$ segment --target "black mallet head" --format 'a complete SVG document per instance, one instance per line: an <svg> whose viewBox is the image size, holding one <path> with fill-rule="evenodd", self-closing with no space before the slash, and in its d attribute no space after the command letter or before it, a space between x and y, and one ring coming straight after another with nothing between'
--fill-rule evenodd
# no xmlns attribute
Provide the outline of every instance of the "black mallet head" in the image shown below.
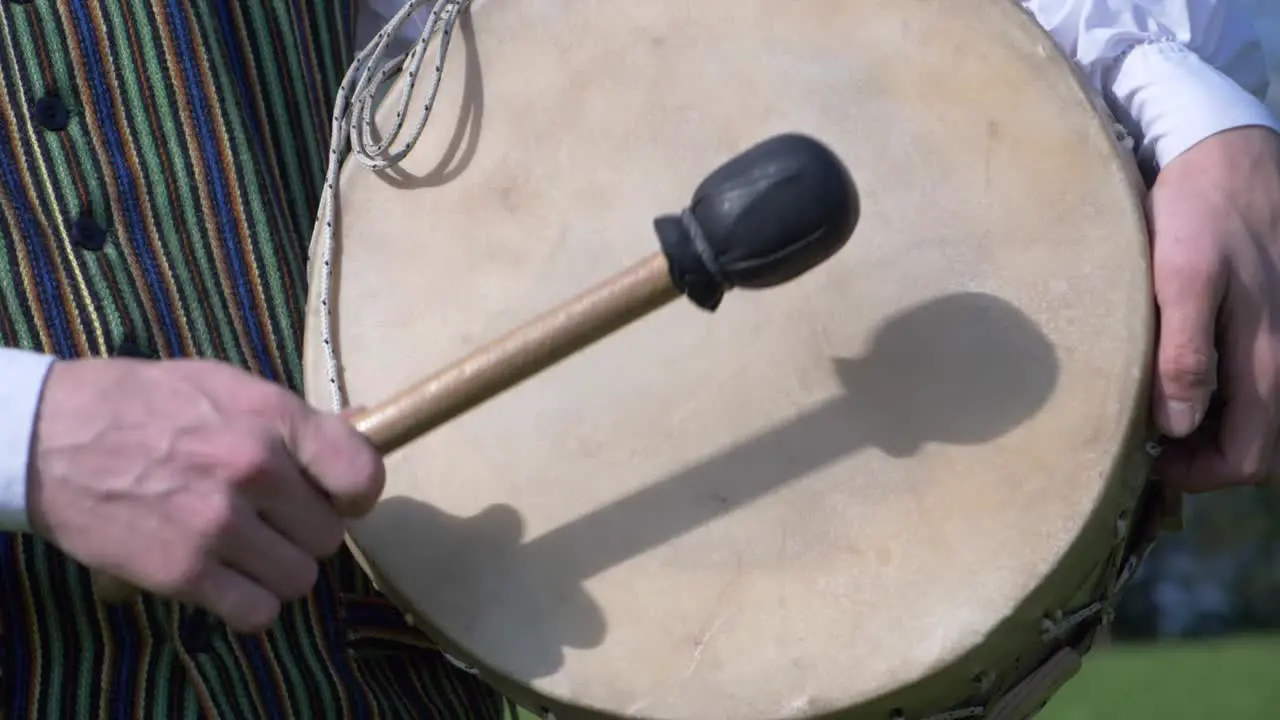
<svg viewBox="0 0 1280 720"><path fill-rule="evenodd" d="M677 215L659 216L654 223L675 287L704 309L716 310L726 290L735 287L762 288L784 284L827 260L846 244L861 217L857 188L843 164L825 145L800 134L785 134L766 140L725 163L698 185L689 207Z"/></svg>

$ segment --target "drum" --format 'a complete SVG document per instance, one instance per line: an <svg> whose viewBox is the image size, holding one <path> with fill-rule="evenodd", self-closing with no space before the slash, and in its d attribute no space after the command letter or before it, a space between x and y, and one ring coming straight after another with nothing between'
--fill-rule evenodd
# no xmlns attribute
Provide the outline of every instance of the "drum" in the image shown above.
<svg viewBox="0 0 1280 720"><path fill-rule="evenodd" d="M862 222L842 253L793 283L764 293L734 292L714 314L682 302L665 307L389 455L385 499L350 531L350 544L379 587L442 648L527 707L548 717L701 720L1028 718L1076 669L1149 540L1147 395L1154 320L1141 181L1105 114L1048 36L1015 3L989 0L478 1L456 26L426 132L403 160L375 173L350 160L339 175L332 254L313 261L306 353L308 399L328 408L337 382L349 404L369 406L657 249L652 219L686 206L692 189L718 164L773 134L801 132L825 142L847 165L861 192ZM375 114L375 140L405 111L393 87ZM415 84L410 110L426 102L437 39Z"/></svg>

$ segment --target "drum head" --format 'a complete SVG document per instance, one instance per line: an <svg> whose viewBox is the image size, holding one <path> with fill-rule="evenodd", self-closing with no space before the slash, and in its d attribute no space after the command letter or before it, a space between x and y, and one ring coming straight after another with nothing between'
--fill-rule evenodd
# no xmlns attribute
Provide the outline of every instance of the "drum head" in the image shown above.
<svg viewBox="0 0 1280 720"><path fill-rule="evenodd" d="M862 220L850 244L835 258L790 285L767 291L733 291L715 314L679 300L389 456L386 500L352 531L353 543L384 589L461 658L508 684L533 690L551 707L670 720L808 718L848 709L884 709L913 691L930 702L959 702L974 672L1009 655L999 637L1012 623L1033 638L1046 608L1031 601L1071 555L1118 482L1116 469L1142 421L1152 323L1144 217L1129 160L1053 42L1014 3L983 0L633 2L478 1L453 38L445 77L426 134L402 166L377 174L351 164L344 170L334 266L334 338L350 403L369 406L658 249L652 219L685 207L695 186L720 163L773 134L801 131L825 142L847 165L862 195ZM322 408L331 403L314 282L307 346L307 396ZM379 121L388 127L398 107L388 102Z"/></svg>

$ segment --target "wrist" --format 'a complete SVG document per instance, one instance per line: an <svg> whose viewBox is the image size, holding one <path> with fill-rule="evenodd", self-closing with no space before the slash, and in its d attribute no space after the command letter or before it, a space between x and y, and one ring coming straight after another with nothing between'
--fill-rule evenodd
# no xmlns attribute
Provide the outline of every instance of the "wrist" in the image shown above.
<svg viewBox="0 0 1280 720"><path fill-rule="evenodd" d="M26 532L31 530L29 494L35 463L36 420L46 381L55 360L52 356L20 350L0 349L0 377L4 378L0 386L0 531Z"/></svg>

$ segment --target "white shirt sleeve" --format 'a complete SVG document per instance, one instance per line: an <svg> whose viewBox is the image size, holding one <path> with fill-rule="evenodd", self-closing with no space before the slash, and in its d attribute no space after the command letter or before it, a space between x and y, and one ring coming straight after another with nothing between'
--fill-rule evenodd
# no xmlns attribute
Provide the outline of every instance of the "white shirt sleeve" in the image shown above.
<svg viewBox="0 0 1280 720"><path fill-rule="evenodd" d="M27 509L27 483L34 427L43 387L54 358L50 356L18 350L0 348L0 531L21 532L30 530Z"/></svg>
<svg viewBox="0 0 1280 720"><path fill-rule="evenodd" d="M1270 79L1258 34L1237 0L1019 0L1078 66L1134 140L1139 161L1157 170L1203 139L1223 131L1243 126L1266 126L1280 132L1280 123L1264 103Z"/></svg>

